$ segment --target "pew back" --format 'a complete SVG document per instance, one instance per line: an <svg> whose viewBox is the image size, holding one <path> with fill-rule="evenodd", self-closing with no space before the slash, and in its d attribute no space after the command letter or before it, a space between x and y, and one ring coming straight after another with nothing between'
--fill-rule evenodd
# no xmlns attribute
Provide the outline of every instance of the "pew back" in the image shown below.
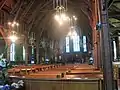
<svg viewBox="0 0 120 90"><path fill-rule="evenodd" d="M97 79L86 79L88 80L82 79L77 80L73 79L67 79L69 80L65 79L37 79L25 78L23 79L25 83L25 90L102 90L101 80Z"/></svg>

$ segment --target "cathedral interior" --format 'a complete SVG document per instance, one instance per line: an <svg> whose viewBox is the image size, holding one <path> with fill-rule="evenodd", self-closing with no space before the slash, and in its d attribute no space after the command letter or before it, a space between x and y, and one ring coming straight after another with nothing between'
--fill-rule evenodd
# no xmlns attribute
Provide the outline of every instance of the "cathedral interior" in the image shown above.
<svg viewBox="0 0 120 90"><path fill-rule="evenodd" d="M8 85L13 86L6 81L2 84L6 77L3 69L5 69L8 74L7 76L10 80L7 77L7 81L15 81L23 80L24 84L20 89L1 89L4 90L57 90L115 90L119 90L120 86L119 80L120 74L120 21L120 0L0 0L0 76L2 75L3 79L0 79L0 85Z"/></svg>

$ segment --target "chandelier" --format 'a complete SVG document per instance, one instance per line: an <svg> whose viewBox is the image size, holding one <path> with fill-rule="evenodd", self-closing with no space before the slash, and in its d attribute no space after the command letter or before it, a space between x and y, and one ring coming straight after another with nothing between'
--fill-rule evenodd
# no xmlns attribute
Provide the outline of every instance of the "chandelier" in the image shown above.
<svg viewBox="0 0 120 90"><path fill-rule="evenodd" d="M55 16L54 17L57 22L61 25L64 24L62 23L66 21L70 18L66 15L67 9L67 0L53 0L53 8L54 8L56 12L55 11Z"/></svg>
<svg viewBox="0 0 120 90"><path fill-rule="evenodd" d="M11 43L15 43L18 38L17 36L18 32L17 34L18 30L19 23L15 21L12 22L8 22L8 26L10 30L9 33L10 37L9 35L9 39L13 42Z"/></svg>
<svg viewBox="0 0 120 90"><path fill-rule="evenodd" d="M53 0L53 8L56 9L60 9L57 7L64 7L65 10L67 10L67 0Z"/></svg>
<svg viewBox="0 0 120 90"><path fill-rule="evenodd" d="M16 35L18 34L14 31L11 31L11 36L10 34L9 39L13 42L11 43L15 43L18 38Z"/></svg>
<svg viewBox="0 0 120 90"><path fill-rule="evenodd" d="M67 4L67 0L53 0L53 8L55 9L55 13L54 17L57 22L61 25L65 23L68 23L70 27L70 31L67 36L70 36L72 39L76 37L77 35L77 33L75 29L76 29L76 25L77 17L74 15L69 15L68 17L67 12L68 11Z"/></svg>

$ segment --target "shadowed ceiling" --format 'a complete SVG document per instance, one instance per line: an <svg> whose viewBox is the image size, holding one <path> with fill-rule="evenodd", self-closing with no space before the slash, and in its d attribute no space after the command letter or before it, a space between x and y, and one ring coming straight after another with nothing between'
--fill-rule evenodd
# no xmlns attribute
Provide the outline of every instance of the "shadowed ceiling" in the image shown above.
<svg viewBox="0 0 120 90"><path fill-rule="evenodd" d="M108 16L109 14L109 20L110 30L115 38L116 37L117 37L120 31L120 0L111 0L111 4L109 6L109 11Z"/></svg>
<svg viewBox="0 0 120 90"><path fill-rule="evenodd" d="M38 34L47 35L48 37L52 37L54 38L64 36L68 33L68 27L64 26L63 27L59 27L55 22L53 18L54 12L55 12L53 8L52 0L0 0L0 9L4 10L5 11L11 15L16 20L20 20L27 24L27 32L34 32ZM82 33L87 35L91 31L90 20L92 15L91 14L91 1L89 0L68 0L68 14L72 14L77 16L78 20L77 23L78 29L82 31ZM120 31L120 0L108 0L109 15L109 19L110 31L114 34L116 35L117 32L117 35Z"/></svg>
<svg viewBox="0 0 120 90"><path fill-rule="evenodd" d="M55 38L59 38L66 35L68 32L69 31L67 26L63 25L65 26L60 27L55 21L53 17L54 17L55 10L53 8L53 0L6 0L5 4L3 8L4 9L12 16L13 16L15 20L20 20L24 21L27 25L27 32L34 32L38 34L39 32L39 35L42 31L42 35L47 35L49 37ZM91 1L89 0L68 0L68 14L74 15L78 18L77 25L78 29L81 30L82 33L87 35L91 30L90 22L91 16ZM10 7L9 9L6 7ZM5 0L0 0L3 1Z"/></svg>

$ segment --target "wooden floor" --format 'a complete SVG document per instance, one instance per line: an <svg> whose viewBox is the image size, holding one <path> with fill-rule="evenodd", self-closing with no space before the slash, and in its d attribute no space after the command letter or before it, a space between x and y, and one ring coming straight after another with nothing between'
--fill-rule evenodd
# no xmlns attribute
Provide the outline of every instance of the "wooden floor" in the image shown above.
<svg viewBox="0 0 120 90"><path fill-rule="evenodd" d="M85 64L69 64L67 65L42 65L26 66L16 67L12 69L8 70L10 76L24 76L26 78L37 78L54 79L58 78L65 79L84 79L82 78L86 79L91 78L91 79L96 78L102 78L103 76L101 71L96 69L94 66Z"/></svg>

